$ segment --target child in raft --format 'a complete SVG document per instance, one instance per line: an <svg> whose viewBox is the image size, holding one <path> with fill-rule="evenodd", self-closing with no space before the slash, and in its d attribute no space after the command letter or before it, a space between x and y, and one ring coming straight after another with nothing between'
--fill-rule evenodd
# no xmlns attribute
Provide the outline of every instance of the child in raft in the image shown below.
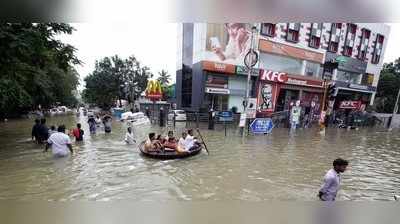
<svg viewBox="0 0 400 224"><path fill-rule="evenodd" d="M144 146L146 151L150 152L153 151L158 151L162 149L162 146L159 140L157 140L155 136L156 136L155 133L149 133L148 137L149 137L147 141L146 141Z"/></svg>
<svg viewBox="0 0 400 224"><path fill-rule="evenodd" d="M169 131L168 134L168 135L164 140L163 144L165 148L166 151L175 151L177 148L177 142L174 136L173 135L173 131Z"/></svg>

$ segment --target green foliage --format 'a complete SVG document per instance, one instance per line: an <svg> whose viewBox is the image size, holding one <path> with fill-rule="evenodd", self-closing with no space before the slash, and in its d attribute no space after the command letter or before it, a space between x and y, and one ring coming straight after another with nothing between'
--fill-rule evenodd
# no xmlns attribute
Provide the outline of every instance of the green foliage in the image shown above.
<svg viewBox="0 0 400 224"><path fill-rule="evenodd" d="M74 31L70 25L61 23L0 23L0 76L1 80L0 85L0 116L17 116L20 112L36 108L39 104L46 108L57 102L65 104L73 102L72 90L75 90L79 81L79 76L72 66L80 63L75 54L75 48L56 39L57 34L70 34Z"/></svg>
<svg viewBox="0 0 400 224"><path fill-rule="evenodd" d="M384 64L383 68L380 75L380 78L377 89L376 108L378 112L385 113L392 113L400 86L400 58L395 60L395 62Z"/></svg>
<svg viewBox="0 0 400 224"><path fill-rule="evenodd" d="M152 76L148 67L144 66L142 67L140 63L136 58L132 56L126 59L122 59L116 55L112 57L106 57L96 62L94 71L85 78L85 88L83 92L83 97L86 103L96 104L104 108L108 108L118 99L125 99L130 100L145 90L148 78Z"/></svg>
<svg viewBox="0 0 400 224"><path fill-rule="evenodd" d="M159 75L159 77L157 79L163 87L164 86L168 86L169 82L171 78L167 71L163 70L160 70L162 71L158 73Z"/></svg>

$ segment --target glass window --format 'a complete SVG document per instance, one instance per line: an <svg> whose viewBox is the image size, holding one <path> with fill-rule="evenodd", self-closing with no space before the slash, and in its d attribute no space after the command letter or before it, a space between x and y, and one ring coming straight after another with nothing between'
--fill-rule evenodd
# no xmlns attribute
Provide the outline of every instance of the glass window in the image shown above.
<svg viewBox="0 0 400 224"><path fill-rule="evenodd" d="M357 73L353 73L351 72L338 70L337 73L337 80L346 82L354 84L362 84L359 82L361 82L360 78L361 74Z"/></svg>
<svg viewBox="0 0 400 224"><path fill-rule="evenodd" d="M302 64L302 60L276 55L264 53L260 53L260 65L265 69L266 69L279 72L285 72L291 74L301 74Z"/></svg>
<svg viewBox="0 0 400 224"><path fill-rule="evenodd" d="M271 23L262 23L261 28L261 35L273 37L275 34L275 24Z"/></svg>
<svg viewBox="0 0 400 224"><path fill-rule="evenodd" d="M306 63L305 75L308 76L315 77L319 77L320 70L320 66L321 67L319 63L316 63L308 61Z"/></svg>

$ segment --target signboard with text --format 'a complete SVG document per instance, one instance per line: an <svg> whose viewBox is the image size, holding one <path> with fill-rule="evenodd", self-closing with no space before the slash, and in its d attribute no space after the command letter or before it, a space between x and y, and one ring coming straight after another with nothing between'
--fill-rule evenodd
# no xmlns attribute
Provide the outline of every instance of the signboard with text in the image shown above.
<svg viewBox="0 0 400 224"><path fill-rule="evenodd" d="M225 121L223 122L229 121L233 121L233 113L230 111L222 111L218 113L219 121Z"/></svg>
<svg viewBox="0 0 400 224"><path fill-rule="evenodd" d="M360 109L360 108L362 104L362 102L360 101L343 101L341 102L339 107L342 109Z"/></svg>
<svg viewBox="0 0 400 224"><path fill-rule="evenodd" d="M264 134L271 133L272 130L274 126L271 118L257 118L250 124L250 128L253 134Z"/></svg>
<svg viewBox="0 0 400 224"><path fill-rule="evenodd" d="M295 76L288 75L287 73L274 71L270 70L260 70L260 75L259 77L261 81L268 81L282 83L294 85L298 85L323 88L323 81L317 80L302 78Z"/></svg>

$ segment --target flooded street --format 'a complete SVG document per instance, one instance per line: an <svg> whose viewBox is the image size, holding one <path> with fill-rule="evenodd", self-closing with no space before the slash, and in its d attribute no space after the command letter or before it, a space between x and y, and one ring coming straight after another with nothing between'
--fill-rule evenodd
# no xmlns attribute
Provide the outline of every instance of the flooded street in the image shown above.
<svg viewBox="0 0 400 224"><path fill-rule="evenodd" d="M95 200L102 201L126 199L137 201L146 201L191 200L195 201L214 200L234 200L257 201L272 200L311 201L315 200L325 172L330 169L333 159L340 156L350 161L349 170L343 174L342 189L339 193L338 200L392 200L394 192L400 192L400 136L398 132L391 133L370 129L353 131L331 128L326 131L326 136L321 136L316 128L298 131L290 136L287 129L277 128L269 135L248 136L242 139L234 129L229 129L227 138L221 126L214 131L209 131L203 128L202 133L210 152L210 156L204 151L199 155L183 160L161 161L145 158L140 155L136 145L126 145L123 141L125 129L121 123L114 120L112 134L106 135L101 130L94 136L90 137L86 117L60 116L47 119L47 126L64 123L71 130L80 118L86 135L82 144L73 144L75 152L74 156L61 159L53 159L51 152L43 153L44 146L39 146L30 142L30 137L33 120L15 120L0 124L0 199L23 200ZM144 139L147 132L151 129L159 133L160 129L156 127L136 127L134 132L138 140ZM179 134L184 125L180 124L176 129ZM165 134L167 129L160 130Z"/></svg>

